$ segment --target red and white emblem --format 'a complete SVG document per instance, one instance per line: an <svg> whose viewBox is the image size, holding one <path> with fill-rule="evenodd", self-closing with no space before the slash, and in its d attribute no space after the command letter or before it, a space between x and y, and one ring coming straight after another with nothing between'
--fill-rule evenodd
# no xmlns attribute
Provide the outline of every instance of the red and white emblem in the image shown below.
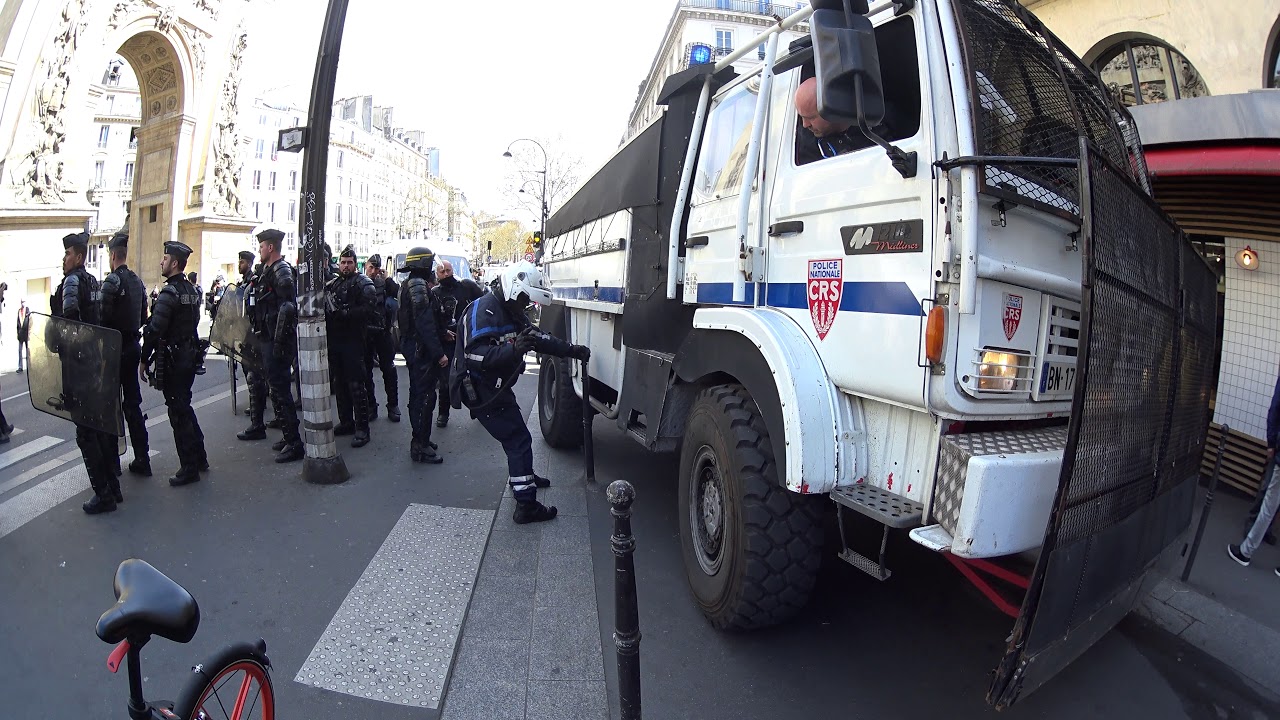
<svg viewBox="0 0 1280 720"><path fill-rule="evenodd" d="M1005 334L1007 339L1011 340L1016 333L1019 326L1022 315L1023 305L1023 299L1021 295L1005 294L1005 302L1003 314L1003 325Z"/></svg>
<svg viewBox="0 0 1280 720"><path fill-rule="evenodd" d="M838 313L843 289L842 259L808 260L808 274L807 291L808 305L814 326L820 340L824 340L833 325Z"/></svg>

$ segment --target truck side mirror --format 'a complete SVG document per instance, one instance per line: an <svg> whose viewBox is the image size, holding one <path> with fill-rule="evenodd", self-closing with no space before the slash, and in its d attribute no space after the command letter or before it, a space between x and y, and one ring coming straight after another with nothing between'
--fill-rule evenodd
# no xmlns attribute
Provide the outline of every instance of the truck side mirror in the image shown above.
<svg viewBox="0 0 1280 720"><path fill-rule="evenodd" d="M884 120L885 106L876 38L873 26L865 15L853 13L851 8L840 10L823 8L815 10L810 19L810 28L814 51L815 73L817 80L817 101L819 114L827 121L861 125L863 121L872 128ZM814 5L830 5L819 0Z"/></svg>

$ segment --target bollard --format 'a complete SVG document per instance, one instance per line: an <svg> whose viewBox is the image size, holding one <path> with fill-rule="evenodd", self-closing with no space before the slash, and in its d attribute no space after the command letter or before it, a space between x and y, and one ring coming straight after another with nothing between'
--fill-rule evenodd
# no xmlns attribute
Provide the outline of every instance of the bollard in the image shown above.
<svg viewBox="0 0 1280 720"><path fill-rule="evenodd" d="M235 361L229 356L227 356L227 362L230 374L231 406L233 416L238 416L239 413L238 408L236 365Z"/></svg>
<svg viewBox="0 0 1280 720"><path fill-rule="evenodd" d="M635 547L635 540L631 530L631 509L635 496L634 486L624 480L616 480L608 486L607 493L614 522L614 532L611 538L611 545L615 558L615 641L621 716L621 720L641 720L641 693L639 649L641 637L638 625L638 609L633 554Z"/></svg>
<svg viewBox="0 0 1280 720"><path fill-rule="evenodd" d="M582 400L583 410L584 442L583 449L586 474L586 481L592 484L596 483L592 425L594 409L591 403L591 379L589 373L589 360L581 360L583 396Z"/></svg>
<svg viewBox="0 0 1280 720"><path fill-rule="evenodd" d="M1206 528L1209 513L1213 504L1214 494L1219 478L1227 437L1230 431L1229 426L1223 425L1221 429L1221 438L1217 452L1213 471L1210 478L1202 512L1189 554L1181 576L1181 581L1186 582L1189 576Z"/></svg>

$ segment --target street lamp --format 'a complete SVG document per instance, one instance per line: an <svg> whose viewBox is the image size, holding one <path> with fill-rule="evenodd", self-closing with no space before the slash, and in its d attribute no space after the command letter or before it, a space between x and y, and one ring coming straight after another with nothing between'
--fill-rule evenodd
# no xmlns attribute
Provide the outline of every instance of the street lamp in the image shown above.
<svg viewBox="0 0 1280 720"><path fill-rule="evenodd" d="M537 141L527 138L521 138L511 142L506 150L503 154L503 158L512 158L511 147L518 142L530 142L537 146L543 154L544 164L543 170L540 171L542 175L541 202L540 215L540 237L546 242L545 224L547 216L547 212L546 189L547 179L548 157L545 148ZM523 186L518 192L524 192Z"/></svg>

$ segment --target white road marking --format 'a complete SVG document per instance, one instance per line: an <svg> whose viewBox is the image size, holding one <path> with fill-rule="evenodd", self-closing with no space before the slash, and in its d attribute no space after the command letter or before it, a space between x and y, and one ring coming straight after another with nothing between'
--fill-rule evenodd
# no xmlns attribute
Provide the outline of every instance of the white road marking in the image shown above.
<svg viewBox="0 0 1280 720"><path fill-rule="evenodd" d="M82 463L62 472L43 482L22 492L13 498L0 504L0 539L17 530L32 520L65 501L89 489L88 476ZM123 465L132 460L133 455L131 450L120 459ZM153 450L152 456L159 453Z"/></svg>
<svg viewBox="0 0 1280 720"><path fill-rule="evenodd" d="M344 601L293 680L312 686L384 702L438 709L494 515L493 511L413 504L407 508Z"/></svg>
<svg viewBox="0 0 1280 720"><path fill-rule="evenodd" d="M11 450L0 454L0 470L63 442L62 439L49 436L41 436L25 443Z"/></svg>
<svg viewBox="0 0 1280 720"><path fill-rule="evenodd" d="M167 409L162 405L147 411L149 413L157 413L155 417L149 418L145 423L145 427L150 428L168 422ZM232 395L229 389L217 394L191 404L193 409L198 409L228 398Z"/></svg>
<svg viewBox="0 0 1280 720"><path fill-rule="evenodd" d="M32 479L39 477L60 467L71 461L82 459L78 448L59 457L44 463L0 484L0 495L24 484Z"/></svg>
<svg viewBox="0 0 1280 720"><path fill-rule="evenodd" d="M3 398L0 402L9 402L25 396L29 395L29 391L14 395L15 396L7 397Z"/></svg>

